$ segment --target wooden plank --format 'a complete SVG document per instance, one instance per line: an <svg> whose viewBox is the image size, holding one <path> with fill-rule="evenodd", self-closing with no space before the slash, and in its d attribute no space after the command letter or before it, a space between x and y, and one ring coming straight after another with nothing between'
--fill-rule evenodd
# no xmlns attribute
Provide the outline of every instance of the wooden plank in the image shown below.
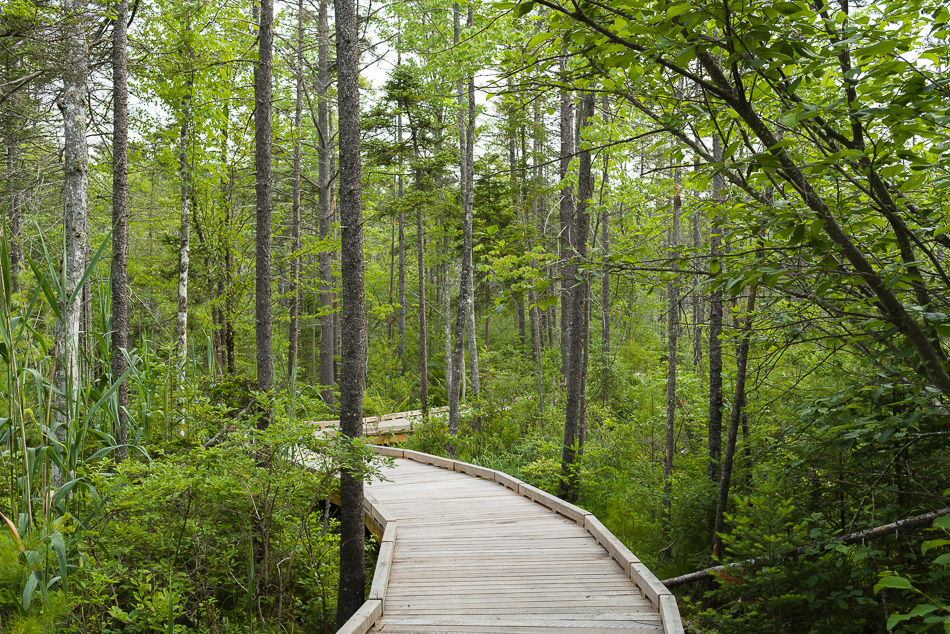
<svg viewBox="0 0 950 634"><path fill-rule="evenodd" d="M454 461L453 460L416 451L408 450L404 450L404 458L418 462L435 466L447 469L451 471L454 470Z"/></svg>
<svg viewBox="0 0 950 634"><path fill-rule="evenodd" d="M381 445L377 445L373 447L373 452L377 454L385 455L400 458L404 458L404 450L400 448L390 447L385 446Z"/></svg>
<svg viewBox="0 0 950 634"><path fill-rule="evenodd" d="M582 509L538 488L528 484L522 483L519 486L519 492L521 495L539 503L562 515L571 519L583 526L586 517L592 513Z"/></svg>
<svg viewBox="0 0 950 634"><path fill-rule="evenodd" d="M382 602L378 600L367 600L336 633L339 634L366 634L373 625L378 621L382 614Z"/></svg>
<svg viewBox="0 0 950 634"><path fill-rule="evenodd" d="M521 484L524 484L520 480L502 472L496 470L494 478L495 482L500 484L517 493Z"/></svg>
<svg viewBox="0 0 950 634"><path fill-rule="evenodd" d="M381 539L381 543L390 542L395 542L398 526L398 522L393 520L388 522L386 526L383 534Z"/></svg>
<svg viewBox="0 0 950 634"><path fill-rule="evenodd" d="M585 527L590 533L610 554L623 568L626 574L630 575L630 568L632 563L640 563L639 559L625 546L593 515L590 515L585 518Z"/></svg>
<svg viewBox="0 0 950 634"><path fill-rule="evenodd" d="M395 543L392 541L382 541L380 547L370 592L369 599L374 599L379 600L382 604L382 609L385 610L387 593L392 569Z"/></svg>
<svg viewBox="0 0 950 634"><path fill-rule="evenodd" d="M670 594L670 592L666 587L662 585L652 572L641 562L631 563L630 572L630 577L636 583L655 606L659 606L659 596Z"/></svg>
<svg viewBox="0 0 950 634"><path fill-rule="evenodd" d="M454 470L462 473L488 480L494 482L496 471L483 467L464 462L454 461Z"/></svg>
<svg viewBox="0 0 950 634"><path fill-rule="evenodd" d="M675 597L671 594L660 596L659 611L663 626L663 630L665 634L684 634L684 629L680 614L677 606Z"/></svg>

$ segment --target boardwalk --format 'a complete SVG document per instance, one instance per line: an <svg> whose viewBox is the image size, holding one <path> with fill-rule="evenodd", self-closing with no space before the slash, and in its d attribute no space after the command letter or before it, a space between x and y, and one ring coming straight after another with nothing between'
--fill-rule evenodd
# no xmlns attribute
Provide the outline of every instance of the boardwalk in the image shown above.
<svg viewBox="0 0 950 634"><path fill-rule="evenodd" d="M411 432L414 426L423 420L422 410L415 410L378 416L366 417L362 419L365 435L368 441L374 444L388 444L405 440ZM339 427L339 420L313 422L312 424L322 430ZM429 409L429 416L448 413L448 407L441 407Z"/></svg>
<svg viewBox="0 0 950 634"><path fill-rule="evenodd" d="M383 473L389 481L373 482L366 490L368 521L384 534L371 597L341 632L389 634L425 633L536 634L547 632L626 632L634 634L680 633L682 628L674 600L664 586L590 514L502 473L415 452L379 447L377 451L403 457Z"/></svg>

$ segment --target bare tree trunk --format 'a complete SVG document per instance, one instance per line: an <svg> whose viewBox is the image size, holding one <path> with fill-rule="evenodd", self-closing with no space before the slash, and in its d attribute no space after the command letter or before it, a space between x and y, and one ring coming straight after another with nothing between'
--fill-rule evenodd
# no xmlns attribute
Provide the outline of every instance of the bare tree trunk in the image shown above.
<svg viewBox="0 0 950 634"><path fill-rule="evenodd" d="M23 122L23 117L19 110L19 94L15 91L7 94L6 107L7 113L4 119L4 134L6 145L7 220L9 224L8 243L10 262L11 285L14 292L19 291L19 274L24 258L22 243L22 216L23 196L22 185L19 173L21 160L20 139ZM7 81L13 81L17 79L18 60L15 55L7 56Z"/></svg>
<svg viewBox="0 0 950 634"><path fill-rule="evenodd" d="M330 187L331 143L327 93L330 85L329 52L328 0L320 0L318 16L318 154L318 221L321 240L326 241L332 234L331 191ZM321 252L319 256L320 280L320 382L323 401L331 407L335 404L334 388L335 382L335 315L333 311L333 253Z"/></svg>
<svg viewBox="0 0 950 634"><path fill-rule="evenodd" d="M128 127L127 44L128 0L119 0L116 6L117 12L113 28L113 97L114 109L113 132L113 191L112 210L113 232L112 238L113 246L111 277L112 315L112 368L113 380L118 380L126 371L128 367L123 351L128 348L128 331L129 327L127 259L128 251ZM123 380L117 391L118 427L116 431L117 450L116 459L120 462L127 458L127 419L128 389L127 382Z"/></svg>
<svg viewBox="0 0 950 634"><path fill-rule="evenodd" d="M568 356L567 387L564 436L562 451L561 478L557 496L570 501L576 501L580 485L576 462L580 456L579 429L582 411L582 403L585 397L584 348L588 332L587 316L588 284L586 279L573 288L571 295L570 351ZM575 229L573 242L576 260L571 269L576 272L578 268L577 262L583 262L587 255L587 241L589 226L588 209L592 192L591 157L590 149L585 143L579 157L578 184L578 203L572 224ZM583 128L593 113L595 102L594 93L586 93L583 98L582 109L578 117L579 128Z"/></svg>
<svg viewBox="0 0 950 634"><path fill-rule="evenodd" d="M451 302L451 285L450 281L452 268L449 253L450 246L448 228L443 225L443 242L442 251L445 255L442 297L443 308L445 370L446 388L447 397L453 393L452 386L453 367L452 360Z"/></svg>
<svg viewBox="0 0 950 634"><path fill-rule="evenodd" d="M692 362L694 366L702 366L702 332L703 312L703 295L694 289L691 291L692 297L693 329L692 338L693 357ZM698 206L691 215L691 225L692 247L695 253L699 253L701 245L700 220L700 212ZM701 270L702 263L697 259L694 269L697 273ZM698 192L695 192L695 198L698 198ZM697 161L696 170L699 166Z"/></svg>
<svg viewBox="0 0 950 634"><path fill-rule="evenodd" d="M723 405L722 382L722 334L723 296L720 288L714 285L709 304L709 399L708 422L708 449L709 453L708 476L714 482L719 482L721 473L722 433L722 409ZM721 254L721 225L717 208L710 233L710 249L709 256L711 260L718 260ZM721 175L715 174L712 183L714 204L722 203L724 182ZM719 136L713 136L713 151L715 161L722 162L723 150ZM714 276L712 283L717 284Z"/></svg>
<svg viewBox="0 0 950 634"><path fill-rule="evenodd" d="M86 40L87 0L65 0L66 23L63 95L58 104L63 114L64 130L64 235L65 250L63 259L64 297L73 300L60 307L63 320L56 323L55 365L55 383L60 393L56 398L53 430L58 441L65 442L69 423L72 419L79 393L79 336L82 307L77 291L87 265L88 237L88 148L86 139L88 99L87 81L89 74L88 50ZM52 484L62 484L68 475L53 464Z"/></svg>
<svg viewBox="0 0 950 634"><path fill-rule="evenodd" d="M400 361L402 374L406 373L406 362L405 358L406 350L406 286L405 271L406 257L405 224L404 212L400 209L398 217L398 301L399 305L398 312L398 340L397 355ZM398 194L401 199L405 190L401 173L398 179Z"/></svg>
<svg viewBox="0 0 950 634"><path fill-rule="evenodd" d="M712 554L714 558L722 557L722 534L724 530L725 512L728 500L739 426L742 412L746 402L745 388L752 318L755 307L757 285L752 285L749 290L744 322L737 357L736 381L726 447L724 452L713 534Z"/></svg>
<svg viewBox="0 0 950 634"><path fill-rule="evenodd" d="M187 330L188 320L188 282L190 266L191 205L192 177L188 145L191 123L192 80L186 81L186 92L182 99L181 121L179 139L180 207L180 233L178 279L178 306L176 320L175 373L176 389L180 390L184 381L188 344ZM176 399L176 405L179 409L184 405L180 393Z"/></svg>
<svg viewBox="0 0 950 634"><path fill-rule="evenodd" d="M406 253L404 212L401 205L398 219L399 229L399 300L398 319L399 339L397 353L400 361L402 374L406 374L406 306L405 269ZM397 181L397 196L401 201L404 197L404 183L402 153L400 148ZM401 149L403 141L403 131L402 112L397 114L397 142ZM397 50L397 67L401 65L401 50Z"/></svg>
<svg viewBox="0 0 950 634"><path fill-rule="evenodd" d="M676 391L677 383L677 347L679 324L679 291L676 280L672 279L667 283L668 303L668 368L666 406L666 426L664 460L664 481L662 518L665 530L670 531L673 461L675 447L675 417L677 401ZM674 190L672 210L672 219L669 244L671 255L675 255L679 242L679 224L681 209L681 169L678 165L674 170Z"/></svg>
<svg viewBox="0 0 950 634"><path fill-rule="evenodd" d="M272 138L271 115L273 55L273 0L260 0L259 60L255 70L255 139L256 195L256 286L255 299L257 383L258 391L266 395L273 387L272 328L270 271L271 267L271 227L272 207L271 152ZM266 428L270 421L270 409L268 405L259 422L259 427Z"/></svg>
<svg viewBox="0 0 950 634"><path fill-rule="evenodd" d="M460 391L462 386L463 358L463 351L470 311L472 317L468 332L474 334L472 262L472 245L473 177L474 115L475 111L474 94L474 81L472 76L469 83L469 102L468 107L469 119L464 136L463 153L461 159L463 178L461 185L463 204L463 244L460 277L460 291L458 303L452 366L452 389L449 399L449 431L452 436L458 433ZM478 359L476 349L476 359L472 359L473 367ZM461 104L461 82L459 88L459 99ZM477 371L473 369L472 375L474 380Z"/></svg>
<svg viewBox="0 0 950 634"><path fill-rule="evenodd" d="M569 355L572 348L570 340L570 326L572 322L571 310L573 305L572 290L576 283L571 252L574 246L574 211L573 189L566 179L574 150L573 109L573 101L571 91L562 89L560 96L560 145L559 176L563 183L559 207L560 214L559 255L561 262L560 300L561 304L561 370L564 381L568 380ZM560 62L560 71L566 82L567 64L567 53L563 50Z"/></svg>
<svg viewBox="0 0 950 634"><path fill-rule="evenodd" d="M474 257L472 248L472 222L474 198L474 142L476 118L475 85L473 72L468 79L468 121L466 145L466 161L467 196L466 223L464 230L464 248L468 253L468 276L470 280L470 292L467 297L467 328L472 395L477 399L480 393L479 363L474 302L475 285L474 268ZM470 33L473 29L474 23L474 11L472 5L468 5L467 26Z"/></svg>
<svg viewBox="0 0 950 634"><path fill-rule="evenodd" d="M342 433L350 439L362 436L363 395L366 363L366 324L365 311L361 179L359 81L360 44L355 0L334 0L335 9L338 77L339 149L339 197L341 234L341 279L342 283L340 421ZM363 485L361 475L348 467L341 470L340 485L341 508L340 571L336 624L341 627L363 604L365 585L363 500Z"/></svg>
<svg viewBox="0 0 950 634"><path fill-rule="evenodd" d="M300 309L302 302L300 294L300 260L299 253L301 246L301 140L303 93L303 66L304 20L303 0L298 0L297 13L297 45L296 92L294 127L295 134L294 139L292 210L291 227L291 245L292 250L289 293L290 297L289 315L290 319L288 338L288 356L287 375L292 391L295 390L298 350L298 325Z"/></svg>
<svg viewBox="0 0 950 634"><path fill-rule="evenodd" d="M416 205L416 214L417 243L418 253L419 301L419 331L420 379L420 393L421 409L425 418L428 414L428 369L427 340L425 272L424 245L423 218L423 210L422 205ZM420 184L421 174L417 173L416 182Z"/></svg>

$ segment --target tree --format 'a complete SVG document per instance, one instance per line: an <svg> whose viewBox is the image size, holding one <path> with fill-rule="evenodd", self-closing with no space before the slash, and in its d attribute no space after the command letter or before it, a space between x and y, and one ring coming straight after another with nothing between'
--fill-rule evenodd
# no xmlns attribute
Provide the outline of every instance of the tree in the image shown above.
<svg viewBox="0 0 950 634"><path fill-rule="evenodd" d="M259 57L255 70L255 167L256 215L255 320L257 371L257 389L266 396L273 386L272 324L271 291L271 228L272 206L271 157L272 134L271 117L273 59L273 0L260 0ZM267 427L270 418L269 406L260 423L261 427Z"/></svg>
<svg viewBox="0 0 950 634"><path fill-rule="evenodd" d="M127 259L128 255L128 127L127 40L128 0L119 0L113 28L113 97L114 107L113 130L113 183L112 220L113 224L112 287L112 374L117 381L124 374L128 365L123 354L128 345L129 316ZM119 462L127 457L127 424L128 384L123 381L117 391L118 426L116 436L119 447L117 454Z"/></svg>
<svg viewBox="0 0 950 634"><path fill-rule="evenodd" d="M331 144L328 107L328 93L330 85L329 56L330 36L328 22L328 0L320 0L318 18L318 73L317 77L318 115L317 127L318 139L318 222L321 239L325 241L332 236L331 193ZM319 254L320 282L320 331L320 384L323 388L321 394L325 403L333 407L335 401L334 388L336 377L335 372L334 351L336 338L334 326L335 322L334 305L333 252L325 250Z"/></svg>
<svg viewBox="0 0 950 634"><path fill-rule="evenodd" d="M570 293L570 348L568 354L568 365L565 377L567 382L567 396L561 466L561 478L557 495L569 501L576 501L579 491L579 480L576 462L582 447L581 425L586 388L585 381L585 348L589 332L588 314L589 291L587 277L580 274L578 264L587 258L587 244L590 221L588 211L593 190L590 146L584 142L579 156L578 179L578 201L569 225L573 228L572 236L573 250L570 271L575 276L569 279L575 284ZM578 129L583 130L594 113L595 97L593 92L587 91L582 98L582 109L578 117Z"/></svg>
<svg viewBox="0 0 950 634"><path fill-rule="evenodd" d="M334 0L338 79L339 157L339 197L341 232L342 331L340 393L340 424L343 435L355 443L362 433L363 396L366 364L365 318L363 263L363 229L361 183L359 65L360 45L355 0ZM339 627L363 604L365 583L363 499L362 477L357 466L352 464L342 470L340 478L341 520L340 549L340 574L337 613Z"/></svg>
<svg viewBox="0 0 950 634"><path fill-rule="evenodd" d="M59 392L53 429L57 439L61 444L65 441L79 398L79 345L80 323L83 307L81 283L86 269L89 244L88 227L88 147L86 138L87 124L89 61L85 35L87 6L85 0L65 0L65 56L63 68L64 87L63 95L58 104L63 116L64 156L64 252L62 297L66 299L59 307L61 317L57 318L55 360L55 383ZM65 465L54 464L52 478L54 483L63 484L67 474Z"/></svg>

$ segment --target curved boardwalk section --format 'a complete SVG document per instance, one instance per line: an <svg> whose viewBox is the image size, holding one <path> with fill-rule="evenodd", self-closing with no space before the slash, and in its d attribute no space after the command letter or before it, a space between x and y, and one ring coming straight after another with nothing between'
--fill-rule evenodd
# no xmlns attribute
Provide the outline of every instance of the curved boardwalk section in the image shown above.
<svg viewBox="0 0 950 634"><path fill-rule="evenodd" d="M377 451L398 456L394 467L383 472L387 480L372 483L366 490L368 518L378 528L387 528L370 600L366 604L367 624L377 634L455 632L506 634L556 632L625 632L634 633L683 632L672 594L590 514L499 472L420 453L382 447Z"/></svg>

